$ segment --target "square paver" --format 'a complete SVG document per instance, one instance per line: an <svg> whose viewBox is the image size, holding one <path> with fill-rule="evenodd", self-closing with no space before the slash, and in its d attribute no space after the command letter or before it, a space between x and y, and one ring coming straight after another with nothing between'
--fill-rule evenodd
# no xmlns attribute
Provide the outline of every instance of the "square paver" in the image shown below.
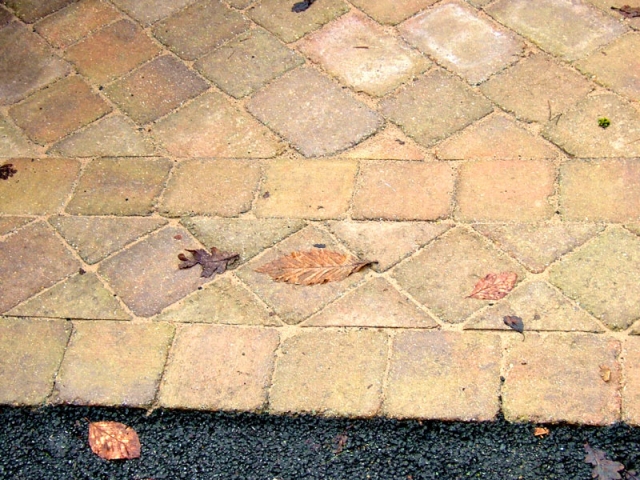
<svg viewBox="0 0 640 480"><path fill-rule="evenodd" d="M279 159L270 162L267 166L264 181L256 203L255 212L258 217L279 217L321 219L338 218L346 214L353 191L357 169L356 161L338 160L299 160Z"/></svg>
<svg viewBox="0 0 640 480"><path fill-rule="evenodd" d="M97 83L108 82L129 72L136 67L159 53L160 49L135 23L124 19L108 26L82 41L69 48L66 52L65 58L73 62L80 73Z"/></svg>
<svg viewBox="0 0 640 480"><path fill-rule="evenodd" d="M194 160L181 161L176 167L164 193L160 209L163 214L174 217L190 215L236 216L249 210L261 176L260 165L250 160Z"/></svg>
<svg viewBox="0 0 640 480"><path fill-rule="evenodd" d="M377 23L360 14L347 14L315 33L304 38L298 45L301 50L308 58L336 76L343 83L357 91L362 91L375 96L382 96L394 89L408 79L425 71L432 62L389 34Z"/></svg>
<svg viewBox="0 0 640 480"><path fill-rule="evenodd" d="M247 105L249 111L261 121L291 142L306 157L329 155L353 146L375 132L382 124L382 118L375 112L346 93L332 81L310 68L302 67L275 81L255 95Z"/></svg>
<svg viewBox="0 0 640 480"><path fill-rule="evenodd" d="M466 421L483 421L494 420L499 411L500 370L501 350L500 338L496 334L476 335L467 333L414 331L404 330L393 337L388 381L385 389L384 414L392 417Z"/></svg>
<svg viewBox="0 0 640 480"><path fill-rule="evenodd" d="M510 32L500 29L489 21L479 16L474 9L455 3L445 3L422 13L406 21L398 29L405 39L425 53L433 56L441 64L460 74L471 83L476 84L485 80L492 74L517 60L522 48L522 43Z"/></svg>
<svg viewBox="0 0 640 480"><path fill-rule="evenodd" d="M138 123L143 124L148 123L168 113L189 99L197 96L208 88L208 84L201 78L176 59L170 56L162 56L151 61L123 79L119 80L105 88L105 92L108 97L121 107L123 111Z"/></svg>
<svg viewBox="0 0 640 480"><path fill-rule="evenodd" d="M4 105L16 103L30 93L70 73L71 67L64 61L55 55L43 39L18 22L13 22L0 29L0 43L3 47L0 53L0 104ZM27 57L29 61L25 61Z"/></svg>
<svg viewBox="0 0 640 480"><path fill-rule="evenodd" d="M77 129L94 121L112 110L111 106L91 90L90 86L78 76L74 76L66 78L47 88L36 93L20 104L13 107L9 110L10 115L17 125L22 128L33 141L40 144L44 144L55 141Z"/></svg>
<svg viewBox="0 0 640 480"><path fill-rule="evenodd" d="M617 340L598 335L580 334L550 334L544 335L529 333L525 342L515 338L509 342L506 357L506 379L502 390L503 410L506 420L514 422L534 422L551 423L564 422L578 424L607 425L620 420L620 366L618 360L621 345ZM600 373L605 368L610 374L608 382Z"/></svg>
<svg viewBox="0 0 640 480"><path fill-rule="evenodd" d="M195 409L255 411L264 407L273 369L275 351L279 342L279 335L275 329L255 328L243 328L227 326L189 325L178 330L159 392L158 403L165 408L188 408Z"/></svg>
<svg viewBox="0 0 640 480"><path fill-rule="evenodd" d="M352 0L351 3L362 10L379 23L395 25L423 9L425 9L439 0L406 0L399 2L392 0Z"/></svg>
<svg viewBox="0 0 640 480"><path fill-rule="evenodd" d="M491 112L493 107L490 102L472 90L460 80L440 69L436 69L404 88L396 97L384 99L380 105L380 111L384 116L400 126L408 135L424 146L430 146Z"/></svg>
<svg viewBox="0 0 640 480"><path fill-rule="evenodd" d="M2 3L13 9L20 18L27 23L32 23L40 18L44 17L64 7L74 0L48 0L43 2L42 0L5 0Z"/></svg>
<svg viewBox="0 0 640 480"><path fill-rule="evenodd" d="M54 401L61 403L88 405L105 405L138 407L150 405L154 400L164 367L168 350L174 333L174 327L166 323L155 323L137 324L108 321L76 321L73 325L73 332L57 377L54 395Z"/></svg>
<svg viewBox="0 0 640 480"><path fill-rule="evenodd" d="M353 210L352 215L354 219L407 220L434 220L447 217L450 213L451 209L455 175L451 166L445 163L387 162L380 163L362 162L359 173L358 186L353 199Z"/></svg>
<svg viewBox="0 0 640 480"><path fill-rule="evenodd" d="M95 159L86 167L76 188L73 196L66 209L67 213L78 215L148 215L153 212L156 198L162 191L164 182L171 167L171 162L166 159L133 157L135 158L113 158Z"/></svg>
<svg viewBox="0 0 640 480"><path fill-rule="evenodd" d="M523 161L517 160L489 160L462 164L457 194L457 202L458 206L457 217L464 221L504 221L535 222L550 218L554 213L555 202L550 198L554 194L555 166L550 161L536 160Z"/></svg>
<svg viewBox="0 0 640 480"><path fill-rule="evenodd" d="M624 360L623 364L625 384L622 390L622 421L635 426L640 425L640 377L637 372L640 372L640 337L628 337L623 344L623 349Z"/></svg>
<svg viewBox="0 0 640 480"><path fill-rule="evenodd" d="M308 412L329 415L368 417L377 414L380 407L382 383L387 361L388 339L385 333L373 330L352 330L345 332L312 329L284 340L277 358L275 371L269 397L269 410L273 413L289 413Z"/></svg>
<svg viewBox="0 0 640 480"><path fill-rule="evenodd" d="M230 8L218 0L203 0L187 7L169 18L158 23L153 30L155 37L168 47L179 56L187 60L194 60L249 28L250 22L244 18L242 14Z"/></svg>
<svg viewBox="0 0 640 480"><path fill-rule="evenodd" d="M140 22L145 26L147 26L182 9L186 6L194 2L194 0L112 0L115 5L123 10L132 17Z"/></svg>
<svg viewBox="0 0 640 480"><path fill-rule="evenodd" d="M293 50L286 47L274 36L260 29L253 29L237 37L232 41L210 53L196 62L195 67L206 77L212 81L225 92L237 98L243 97L252 93L260 88L265 84L289 70L304 63L304 59Z"/></svg>
<svg viewBox="0 0 640 480"><path fill-rule="evenodd" d="M62 358L71 330L71 323L63 320L8 318L0 318L0 404L25 405L39 405L46 401L53 388L54 379L60 365Z"/></svg>

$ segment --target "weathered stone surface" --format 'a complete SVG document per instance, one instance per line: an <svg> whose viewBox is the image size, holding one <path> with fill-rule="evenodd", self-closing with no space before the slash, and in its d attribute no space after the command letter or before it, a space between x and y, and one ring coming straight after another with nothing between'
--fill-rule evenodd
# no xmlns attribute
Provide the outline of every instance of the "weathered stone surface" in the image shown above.
<svg viewBox="0 0 640 480"><path fill-rule="evenodd" d="M171 163L168 159L160 158L117 158L95 159L86 167L76 189L73 197L66 208L67 213L79 215L149 215L153 211L156 198L162 190L164 182L171 167Z"/></svg>
<svg viewBox="0 0 640 480"><path fill-rule="evenodd" d="M40 405L45 401L52 391L55 376L61 361L71 330L71 323L59 320L4 318L0 317L0 404L27 405Z"/></svg>
<svg viewBox="0 0 640 480"><path fill-rule="evenodd" d="M393 278L414 298L422 303L432 312L444 321L451 323L461 323L472 313L491 302L468 298L476 283L487 274L508 271L515 272L521 280L524 276L524 270L511 260L483 242L479 237L463 228L456 228L432 242L416 255L395 269L392 273Z"/></svg>
<svg viewBox="0 0 640 480"><path fill-rule="evenodd" d="M435 419L465 421L481 421L494 420L499 411L500 369L501 342L497 335L448 332L401 331L393 339L388 381L385 389L384 414L393 417Z"/></svg>
<svg viewBox="0 0 640 480"><path fill-rule="evenodd" d="M157 323L135 324L127 322L99 321L78 321L73 323L73 332L55 383L54 402L87 405L105 405L138 407L147 406L153 402L163 370L167 354L173 335L174 327L165 323Z"/></svg>
<svg viewBox="0 0 640 480"><path fill-rule="evenodd" d="M436 322L397 290L386 280L382 278L376 278L350 292L304 322L304 326L326 327L331 326L356 327L426 328L433 328L439 326Z"/></svg>
<svg viewBox="0 0 640 480"><path fill-rule="evenodd" d="M146 26L153 23L178 11L195 0L112 0L113 3Z"/></svg>
<svg viewBox="0 0 640 480"><path fill-rule="evenodd" d="M496 305L482 311L465 324L465 330L511 330L503 321L505 316L519 316L523 321L526 334L531 331L580 331L594 333L601 333L605 331L594 319L545 282L541 281L534 281L529 283L519 285L503 300Z"/></svg>
<svg viewBox="0 0 640 480"><path fill-rule="evenodd" d="M463 221L506 221L535 222L550 218L556 210L550 197L554 194L555 168L552 162L541 160L486 160L461 165L457 196L458 208L457 217Z"/></svg>
<svg viewBox="0 0 640 480"><path fill-rule="evenodd" d="M151 317L168 306L192 292L208 280L200 276L202 271L199 266L188 269L179 269L177 255L184 250L198 248L186 230L180 228L166 227L129 248L104 261L101 265L99 271L116 293L137 316Z"/></svg>
<svg viewBox="0 0 640 480"><path fill-rule="evenodd" d="M331 415L369 417L377 414L380 407L382 383L387 360L387 337L385 333L373 330L352 330L345 332L312 329L285 340L280 349L269 397L269 409L271 413L310 412Z"/></svg>
<svg viewBox="0 0 640 480"><path fill-rule="evenodd" d="M583 57L600 46L607 44L625 31L625 27L617 21L585 3L568 0L539 0L534 4L526 0L499 0L484 10L496 19L531 40L545 50L566 60L571 61Z"/></svg>
<svg viewBox="0 0 640 480"><path fill-rule="evenodd" d="M37 149L8 119L3 116L0 116L0 157L22 157L36 154Z"/></svg>
<svg viewBox="0 0 640 480"><path fill-rule="evenodd" d="M259 29L254 29L238 36L232 41L217 49L199 60L195 65L200 72L228 94L238 98L248 95L259 89L265 84L289 70L304 63L304 59L294 51L282 45L280 41L270 34Z"/></svg>
<svg viewBox="0 0 640 480"><path fill-rule="evenodd" d="M353 161L335 160L299 160L279 159L270 162L266 169L265 179L255 206L255 212L258 217L277 217L323 219L333 219L342 217L347 211L353 190L357 171L357 163Z"/></svg>
<svg viewBox="0 0 640 480"><path fill-rule="evenodd" d="M0 218L0 235L5 235L12 232L34 220L33 218L27 217L5 216Z"/></svg>
<svg viewBox="0 0 640 480"><path fill-rule="evenodd" d="M63 159L28 159L13 159L9 161L0 163L11 163L18 172L5 181L0 182L0 212L4 214L17 215L44 215L57 213L62 209L70 194L80 171L80 164L77 160Z"/></svg>
<svg viewBox="0 0 640 480"><path fill-rule="evenodd" d="M13 9L20 18L27 23L31 23L60 9L74 0L51 0L44 2L40 0L6 0L2 3Z"/></svg>
<svg viewBox="0 0 640 480"><path fill-rule="evenodd" d="M567 295L577 301L581 306L601 320L611 329L622 330L627 328L640 317L640 239L633 234L619 227L610 227L607 231L575 252L568 255L551 267L549 277L551 282L557 286Z"/></svg>
<svg viewBox="0 0 640 480"><path fill-rule="evenodd" d="M640 338L636 337L629 337L624 341L623 348L623 353L624 359L623 366L625 382L621 391L622 395L622 421L635 426L640 425L640 385L638 373L640 370Z"/></svg>
<svg viewBox="0 0 640 480"><path fill-rule="evenodd" d="M62 279L78 270L79 263L61 243L53 231L43 222L37 222L24 228L0 242L0 290L2 294L0 298L0 313L5 312L40 291L53 285Z"/></svg>
<svg viewBox="0 0 640 480"><path fill-rule="evenodd" d="M389 124L385 129L345 152L341 153L342 158L366 159L389 160L423 160L425 155L412 139L408 137L395 125Z"/></svg>
<svg viewBox="0 0 640 480"><path fill-rule="evenodd" d="M436 58L438 62L464 77L468 81L474 84L481 83L494 73L517 60L523 46L513 33L499 28L494 24L478 15L475 9L456 3L445 3L417 15L399 26L399 31L406 40L424 52Z"/></svg>
<svg viewBox="0 0 640 480"><path fill-rule="evenodd" d="M236 216L249 210L260 179L261 173L260 165L250 160L202 160L194 159L180 162L175 169L164 193L160 210L162 214L174 217L186 215L200 215L204 214L222 216Z"/></svg>
<svg viewBox="0 0 640 480"><path fill-rule="evenodd" d="M375 96L383 96L412 77L421 73L427 69L431 62L389 34L377 23L360 14L346 14L317 32L304 38L298 45L302 52L310 59L334 75L343 83L357 91L362 91Z"/></svg>
<svg viewBox="0 0 640 480"><path fill-rule="evenodd" d="M404 20L419 11L425 9L438 1L436 0L407 0L400 2L392 0L352 0L351 3L365 12L377 21L384 24L396 24Z"/></svg>
<svg viewBox="0 0 640 480"><path fill-rule="evenodd" d="M557 122L549 122L543 131L543 135L572 155L583 158L612 157L640 157L640 142L636 141L640 136L640 114L634 106L623 101L618 97L612 94L603 94L585 98L560 117ZM609 119L611 123L609 127L605 129L598 126L598 119L603 117Z"/></svg>
<svg viewBox="0 0 640 480"><path fill-rule="evenodd" d="M607 337L584 334L550 334L544 335L529 333L525 343L516 337L508 342L506 379L502 389L503 411L507 421L520 422L524 421L548 423L564 422L582 424L607 425L620 420L620 366L618 360L620 345L618 341ZM601 376L601 368L610 369L611 377L607 383Z"/></svg>
<svg viewBox="0 0 640 480"><path fill-rule="evenodd" d="M450 214L454 183L454 172L449 164L442 163L392 162L375 163L371 162L362 162L357 189L353 199L353 211L352 215L354 219L404 220L435 220L446 217Z"/></svg>
<svg viewBox="0 0 640 480"><path fill-rule="evenodd" d="M478 224L473 226L477 231L492 240L497 246L522 263L531 271L535 273L540 273L559 258L590 239L602 230L602 226L591 224L582 224L560 223L558 224L541 224L537 225L525 224L504 225L490 224Z"/></svg>
<svg viewBox="0 0 640 480"><path fill-rule="evenodd" d="M152 218L125 218L56 216L49 219L50 223L60 234L78 253L83 260L89 264L96 263L141 237L167 223L166 219Z"/></svg>
<svg viewBox="0 0 640 480"><path fill-rule="evenodd" d="M191 325L179 328L159 392L158 401L161 406L167 408L185 408L215 410L259 410L265 405L271 376L273 371L274 355L279 342L279 335L275 329L253 328L242 328L226 326Z"/></svg>
<svg viewBox="0 0 640 480"><path fill-rule="evenodd" d="M424 146L429 146L459 130L491 112L492 107L489 101L475 93L460 80L438 68L405 88L395 98L387 98L381 102L381 112L384 116L400 126L408 135ZM447 98L446 103L441 100Z"/></svg>
<svg viewBox="0 0 640 480"><path fill-rule="evenodd" d="M180 157L188 157L269 158L274 156L284 147L272 132L249 115L232 104L220 94L211 92L202 96L183 108L161 120L151 128L153 137L159 142L163 144L170 154Z"/></svg>
<svg viewBox="0 0 640 480"><path fill-rule="evenodd" d="M261 121L287 139L305 156L321 156L331 154L355 145L376 131L382 125L382 118L375 112L351 97L332 81L310 68L301 67L274 82L256 94L247 104L248 110Z"/></svg>

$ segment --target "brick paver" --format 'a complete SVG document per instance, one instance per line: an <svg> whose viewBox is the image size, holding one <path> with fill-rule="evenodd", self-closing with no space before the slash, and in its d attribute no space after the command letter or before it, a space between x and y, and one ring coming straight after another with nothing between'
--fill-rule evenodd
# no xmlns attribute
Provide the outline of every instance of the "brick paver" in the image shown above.
<svg viewBox="0 0 640 480"><path fill-rule="evenodd" d="M35 154L36 148L34 144L29 141L24 133L14 125L10 120L3 116L0 116L0 156L5 158L10 157L14 158L27 156Z"/></svg>
<svg viewBox="0 0 640 480"><path fill-rule="evenodd" d="M42 2L38 0L7 0L2 3L13 9L21 19L28 23L32 23L40 18L52 13L72 2L72 0L53 0L45 2Z"/></svg>

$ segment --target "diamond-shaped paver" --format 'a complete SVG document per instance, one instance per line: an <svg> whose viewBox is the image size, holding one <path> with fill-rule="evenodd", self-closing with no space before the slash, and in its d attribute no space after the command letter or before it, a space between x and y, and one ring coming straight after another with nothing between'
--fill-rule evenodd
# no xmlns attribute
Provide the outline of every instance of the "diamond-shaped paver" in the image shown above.
<svg viewBox="0 0 640 480"><path fill-rule="evenodd" d="M504 299L496 305L482 311L465 324L464 328L474 330L512 330L503 322L504 316L519 316L523 321L525 331L579 331L595 333L601 333L605 331L597 321L545 282L541 281L534 281L526 284L521 284Z"/></svg>
<svg viewBox="0 0 640 480"><path fill-rule="evenodd" d="M195 0L112 0L114 4L123 10L135 19L139 21L146 26L151 24L180 10Z"/></svg>
<svg viewBox="0 0 640 480"><path fill-rule="evenodd" d="M298 45L302 52L309 58L337 77L340 81L357 91L362 91L375 96L382 96L394 89L408 79L425 71L431 62L389 34L377 23L359 14L347 14L315 33L304 38Z"/></svg>
<svg viewBox="0 0 640 480"><path fill-rule="evenodd" d="M622 393L622 420L627 423L633 425L640 425L640 385L638 373L640 370L640 338L636 337L629 337L624 341L623 348L624 362L623 364L625 383Z"/></svg>
<svg viewBox="0 0 640 480"><path fill-rule="evenodd" d="M74 322L72 335L56 380L53 400L60 403L141 407L149 405L153 402L164 367L168 350L173 336L174 327L166 323L155 323L135 324L127 322L99 321L80 321Z"/></svg>
<svg viewBox="0 0 640 480"><path fill-rule="evenodd" d="M439 63L449 68L474 84L484 81L492 74L517 60L522 48L521 42L510 32L500 29L489 21L479 16L474 9L455 3L446 3L424 12L406 21L399 27L399 31L406 40L424 52L436 58Z"/></svg>
<svg viewBox="0 0 640 480"><path fill-rule="evenodd" d="M37 149L34 144L31 143L21 131L13 125L13 123L4 116L0 116L0 157L20 157L32 155L36 153Z"/></svg>
<svg viewBox="0 0 640 480"><path fill-rule="evenodd" d="M383 377L387 361L388 339L385 333L371 329L342 331L310 329L298 335L284 340L279 352L269 398L269 409L271 413L306 412L321 413L329 415L368 417L375 415L380 408Z"/></svg>
<svg viewBox="0 0 640 480"><path fill-rule="evenodd" d="M244 18L242 14L231 9L219 0L202 0L187 7L169 18L158 23L153 29L154 35L180 57L189 60L194 60L249 28L250 22Z"/></svg>
<svg viewBox="0 0 640 480"><path fill-rule="evenodd" d="M500 248L523 264L534 273L540 273L559 258L585 242L603 230L602 226L591 224L553 223L540 225L524 224L505 225L493 224L478 224L473 226L476 230L490 239Z"/></svg>
<svg viewBox="0 0 640 480"><path fill-rule="evenodd" d="M480 86L481 91L504 109L514 113L519 118L526 121L532 121L544 123L550 120L557 120L557 116L582 98L593 89L594 85L587 81L584 77L572 70L541 54L536 54L522 60L514 66L496 75Z"/></svg>
<svg viewBox="0 0 640 480"><path fill-rule="evenodd" d="M188 269L178 269L178 254L187 249L200 248L184 228L166 227L105 261L100 265L99 274L103 276L116 293L137 316L149 317L158 313L164 308L194 291L208 279L200 277L202 270L199 266Z"/></svg>
<svg viewBox="0 0 640 480"><path fill-rule="evenodd" d="M280 38L287 43L293 42L308 33L315 30L348 11L348 6L341 0L325 0L320 8L310 8L303 12L296 13L292 11L292 3L287 0L262 0L248 10L248 14L254 21Z"/></svg>
<svg viewBox="0 0 640 480"><path fill-rule="evenodd" d="M640 317L640 238L633 234L619 227L610 227L607 231L575 252L568 255L551 267L549 274L550 281L561 289L564 293L578 302L581 306L601 320L611 329L624 330Z"/></svg>
<svg viewBox="0 0 640 480"><path fill-rule="evenodd" d="M42 290L51 286L78 270L80 264L62 243L52 229L43 222L37 222L23 228L0 243L0 290L2 294L0 298L0 313L4 312Z"/></svg>
<svg viewBox="0 0 640 480"><path fill-rule="evenodd" d="M62 80L51 86L34 94L22 103L13 107L9 111L10 115L17 125L22 128L33 141L40 144L44 144L55 141L77 129L94 121L112 110L111 106L95 93L91 89L79 76L73 76Z"/></svg>
<svg viewBox="0 0 640 480"><path fill-rule="evenodd" d="M184 107L161 120L151 128L152 136L174 156L187 157L269 158L275 156L283 147L282 142L267 128L244 111L233 105L220 93L207 93Z"/></svg>
<svg viewBox="0 0 640 480"><path fill-rule="evenodd" d="M287 139L306 156L321 156L331 154L356 144L376 131L382 125L382 119L378 114L350 96L332 81L310 68L301 67L274 82L256 94L248 104L249 111L265 124Z"/></svg>
<svg viewBox="0 0 640 480"><path fill-rule="evenodd" d="M14 231L34 220L32 218L28 217L8 216L0 217L0 235L5 235Z"/></svg>
<svg viewBox="0 0 640 480"><path fill-rule="evenodd" d="M400 126L405 132L419 143L425 146L429 146L459 130L491 112L492 107L490 102L472 90L460 80L440 69L436 69L405 88L394 98L387 98L381 102L381 111L384 116Z"/></svg>
<svg viewBox="0 0 640 480"><path fill-rule="evenodd" d="M538 0L535 4L527 0L499 0L485 9L491 15L502 23L528 38L548 52L570 61L581 58L597 48L610 42L618 36L625 32L626 28L615 19L584 3L571 0Z"/></svg>
<svg viewBox="0 0 640 480"><path fill-rule="evenodd" d="M150 122L168 113L189 99L197 96L208 88L208 84L183 64L171 56L166 55L155 59L138 69L128 76L108 86L104 90L108 97L121 107L123 111L135 121L142 124Z"/></svg>
<svg viewBox="0 0 640 480"><path fill-rule="evenodd" d="M251 160L242 160L192 159L181 162L177 165L165 190L159 210L164 214L176 217L186 215L193 215L236 216L249 210L260 180L261 172L260 165Z"/></svg>
<svg viewBox="0 0 640 480"><path fill-rule="evenodd" d="M279 159L270 162L267 167L264 181L255 206L255 212L258 217L277 217L323 219L334 219L344 216L348 209L354 186L357 169L356 161L340 160L316 160L312 161L289 159Z"/></svg>
<svg viewBox="0 0 640 480"><path fill-rule="evenodd" d="M24 26L18 22L13 22L0 30L0 43L3 47L0 53L0 104L4 105L14 103L20 100L30 93L68 74L71 70L70 66L54 54L43 39L31 32ZM30 61L25 61L26 57Z"/></svg>
<svg viewBox="0 0 640 480"><path fill-rule="evenodd" d="M62 216L49 218L50 223L60 234L78 253L83 260L89 264L95 263L103 259L144 235L166 224L167 220L159 218L138 218L84 217Z"/></svg>
<svg viewBox="0 0 640 480"><path fill-rule="evenodd" d="M408 137L396 126L392 124L388 124L385 129L374 135L346 152L341 153L341 157L346 158L368 159L391 160L423 160L425 156L421 149L413 140Z"/></svg>
<svg viewBox="0 0 640 480"><path fill-rule="evenodd" d="M494 420L499 411L500 367L501 346L499 336L491 334L476 334L453 332L405 331L400 332L393 338L388 380L386 385L383 409L386 416L405 418L436 418L446 420L481 421Z"/></svg>
<svg viewBox="0 0 640 480"><path fill-rule="evenodd" d="M71 332L71 324L63 320L30 319L16 318L0 318L0 404L29 405L41 405L51 393L55 377Z"/></svg>
<svg viewBox="0 0 640 480"><path fill-rule="evenodd" d="M251 94L268 82L300 64L304 63L304 59L293 50L286 47L274 36L260 29L254 29L238 36L231 42L205 56L195 63L195 67L206 77L227 93L237 98Z"/></svg>
<svg viewBox="0 0 640 480"><path fill-rule="evenodd" d="M97 83L108 82L129 72L138 65L150 59L160 52L160 48L132 21L123 19L104 28L91 36L67 49L65 57L74 63L80 73Z"/></svg>
<svg viewBox="0 0 640 480"><path fill-rule="evenodd" d="M376 278L342 297L303 323L304 326L311 326L324 327L331 326L354 327L382 327L405 328L433 328L439 326L431 317L422 311L405 296L401 294L386 280L382 278Z"/></svg>
<svg viewBox="0 0 640 480"><path fill-rule="evenodd" d="M370 16L377 21L384 24L396 24L411 16L420 10L424 9L437 2L437 0L406 0L399 2L392 0L351 0L352 4L361 9Z"/></svg>
<svg viewBox="0 0 640 480"><path fill-rule="evenodd" d="M201 325L189 325L178 330L158 395L158 403L164 408L183 408L217 410L238 410L249 411L263 408L267 400L267 393L273 371L275 351L279 342L279 335L275 329L253 328L241 328L229 326Z"/></svg>
<svg viewBox="0 0 640 480"><path fill-rule="evenodd" d="M13 9L22 20L28 23L32 23L40 18L44 17L62 8L74 0L50 0L46 1L38 0L4 0L2 3Z"/></svg>
<svg viewBox="0 0 640 480"><path fill-rule="evenodd" d="M142 158L138 157L128 158L113 158L95 159L86 167L80 180L75 189L74 195L66 208L67 213L79 215L149 215L153 211L156 198L162 190L164 182L171 167L171 163L168 159L160 158Z"/></svg>
<svg viewBox="0 0 640 480"><path fill-rule="evenodd" d="M502 391L502 407L506 420L514 422L534 422L551 423L562 422L582 424L606 425L618 421L620 417L620 366L618 360L620 352L620 342L600 335L578 334L538 334L528 333L525 342L515 337L509 343L507 351L505 381ZM605 381L601 374L603 368L610 373L609 381Z"/></svg>
<svg viewBox="0 0 640 480"><path fill-rule="evenodd" d="M553 121L549 122L543 131L543 135L572 155L585 158L594 157L636 157L640 156L640 121L640 112L632 105L612 94L603 94L585 98L560 117L557 122ZM599 126L598 119L603 117L610 120L610 126L605 129Z"/></svg>
<svg viewBox="0 0 640 480"><path fill-rule="evenodd" d="M501 254L494 248L485 244L480 237L462 228L456 228L427 245L424 249L392 271L393 278L414 298L423 304L436 315L448 323L461 323L472 313L485 306L489 302L468 298L476 283L487 274L508 271L515 272L521 280L525 271L513 261Z"/></svg>

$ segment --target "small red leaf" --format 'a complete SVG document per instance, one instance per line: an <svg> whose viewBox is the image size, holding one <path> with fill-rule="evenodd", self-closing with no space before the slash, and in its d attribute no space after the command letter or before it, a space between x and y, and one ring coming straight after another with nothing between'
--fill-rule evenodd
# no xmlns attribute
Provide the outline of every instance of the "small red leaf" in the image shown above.
<svg viewBox="0 0 640 480"><path fill-rule="evenodd" d="M517 280L517 274L514 272L503 272L498 274L490 273L477 282L472 292L467 298L471 298L483 300L498 300L505 297L513 288Z"/></svg>

